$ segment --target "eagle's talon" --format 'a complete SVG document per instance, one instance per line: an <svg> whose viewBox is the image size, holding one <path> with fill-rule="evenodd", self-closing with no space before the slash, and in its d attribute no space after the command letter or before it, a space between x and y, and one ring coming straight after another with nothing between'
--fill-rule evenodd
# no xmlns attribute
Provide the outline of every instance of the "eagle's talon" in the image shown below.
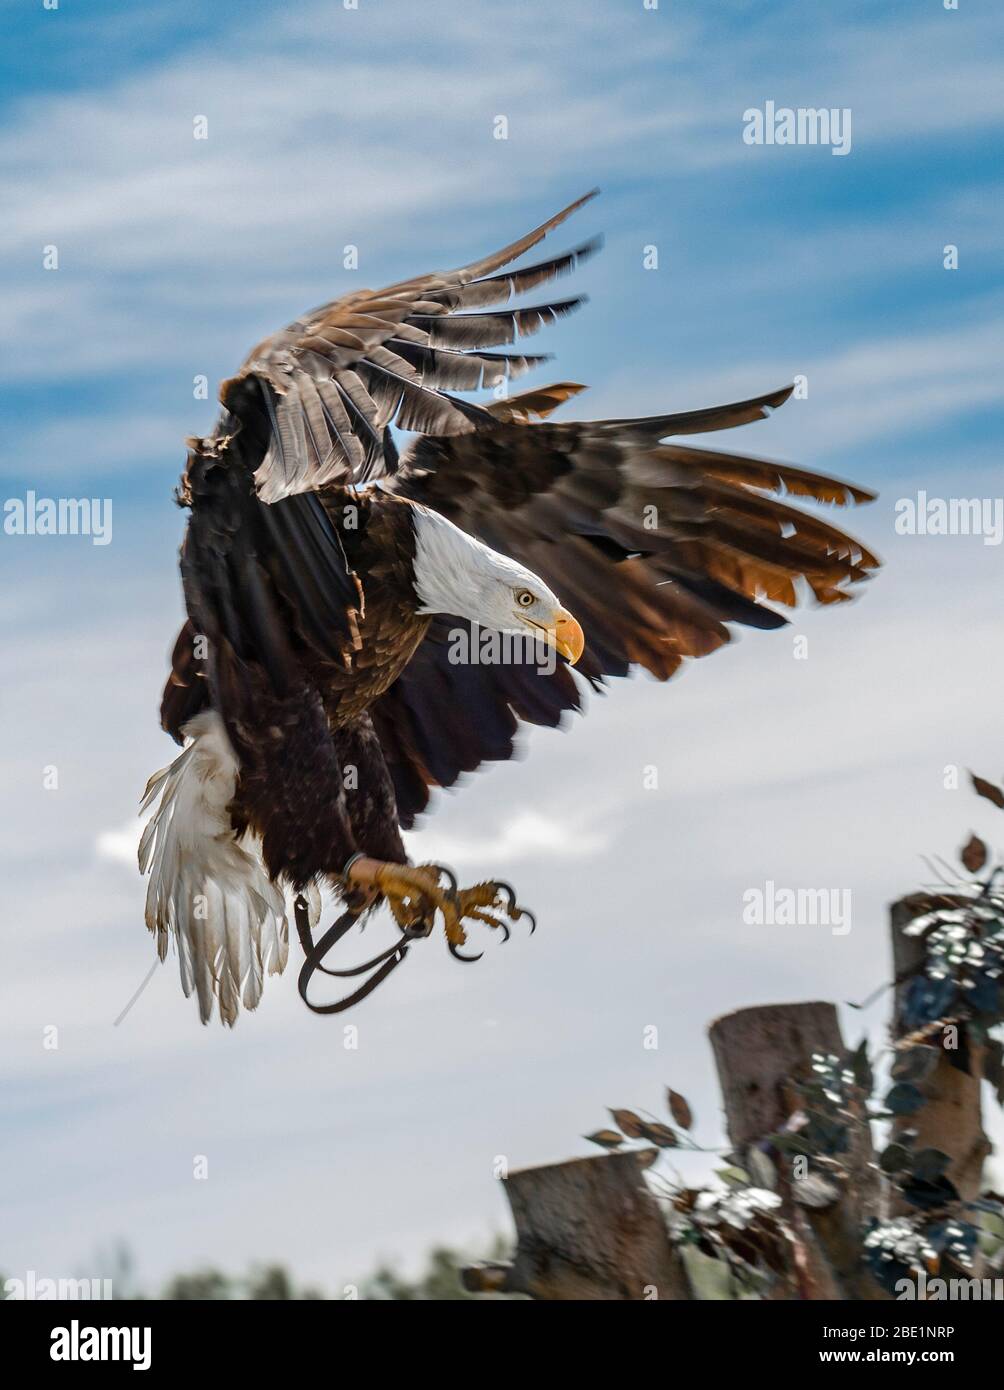
<svg viewBox="0 0 1004 1390"><path fill-rule="evenodd" d="M459 896L459 901L462 906L466 904L465 893L474 900L475 905L479 907L489 907L506 915L510 922L516 923L524 918L529 919L531 936L535 931L537 924L535 914L519 905L516 893L512 885L505 881L498 880L480 884L469 890L463 890ZM479 915L469 910L461 915ZM499 920L491 925L504 926Z"/></svg>
<svg viewBox="0 0 1004 1390"><path fill-rule="evenodd" d="M513 922L521 922L522 917L530 917L530 935L533 935L535 930L537 930L537 918L529 908L517 908L515 917L512 918Z"/></svg>
<svg viewBox="0 0 1004 1390"><path fill-rule="evenodd" d="M448 948L450 953L454 958L463 963L474 963L482 958L484 952L473 955L466 955L461 952L456 944L452 941L448 941Z"/></svg>
<svg viewBox="0 0 1004 1390"><path fill-rule="evenodd" d="M506 905L506 910L511 917L513 913L517 908L517 900L515 890L508 882L499 880L494 882L494 887L497 894L502 895L504 894L508 901Z"/></svg>
<svg viewBox="0 0 1004 1390"><path fill-rule="evenodd" d="M517 922L527 917L530 922L530 935L534 934L537 924L535 914L531 911L519 905L514 889L508 883L499 881L496 885L500 893L504 893L508 899L505 910L512 922Z"/></svg>

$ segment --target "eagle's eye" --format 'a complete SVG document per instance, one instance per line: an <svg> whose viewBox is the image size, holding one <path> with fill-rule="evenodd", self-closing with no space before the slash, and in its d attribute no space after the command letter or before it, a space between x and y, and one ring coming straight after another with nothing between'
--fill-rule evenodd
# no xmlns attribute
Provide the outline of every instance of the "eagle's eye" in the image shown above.
<svg viewBox="0 0 1004 1390"><path fill-rule="evenodd" d="M532 605L535 601L534 596L531 591L524 589L516 590L515 594L517 603L522 607L526 608Z"/></svg>

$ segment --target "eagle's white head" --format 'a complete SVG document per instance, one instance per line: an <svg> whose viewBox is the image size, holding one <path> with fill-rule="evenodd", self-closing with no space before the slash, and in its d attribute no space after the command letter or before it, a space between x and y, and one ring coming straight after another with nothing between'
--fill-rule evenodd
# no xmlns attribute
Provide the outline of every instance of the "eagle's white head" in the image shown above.
<svg viewBox="0 0 1004 1390"><path fill-rule="evenodd" d="M455 615L496 631L532 637L549 643L573 665L579 659L585 646L582 628L538 575L475 539L440 514L420 505L412 504L415 536L414 586L419 602L418 613Z"/></svg>

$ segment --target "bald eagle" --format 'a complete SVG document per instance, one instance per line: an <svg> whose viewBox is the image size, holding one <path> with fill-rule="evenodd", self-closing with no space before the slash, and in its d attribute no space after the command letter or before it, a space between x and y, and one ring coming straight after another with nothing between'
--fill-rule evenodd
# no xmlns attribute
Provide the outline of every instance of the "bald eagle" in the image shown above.
<svg viewBox="0 0 1004 1390"><path fill-rule="evenodd" d="M454 950L472 921L502 924L508 901L494 880L458 891L436 866L411 865L401 835L428 806L431 788L454 786L461 774L512 755L520 722L554 727L581 704L583 690L641 666L659 680L729 641L730 622L770 630L786 622L770 603L793 606L805 586L824 604L840 601L878 562L863 546L833 526L778 499L778 493L840 505L872 499L863 488L782 464L663 440L735 427L763 418L787 399L792 387L730 405L644 418L555 423L547 417L582 387L568 382L509 396L505 385L545 359L502 348L575 310L579 297L510 307L512 298L565 274L598 248L594 240L545 261L506 270L594 194L588 194L505 248L457 270L428 274L376 291L358 290L312 310L259 344L219 392L223 410L211 436L191 440L177 500L190 511L180 562L188 618L178 637L161 709L161 725L185 750L149 781L143 809L157 805L140 842L140 869L151 873L145 915L162 960L175 938L185 994L196 993L203 1022L216 1008L227 1025L261 998L264 975L282 970L288 954L285 888L316 904L323 883L360 915L385 900L402 930L429 929L439 912ZM511 640L499 659L484 660L478 637L486 631ZM496 388L489 404L473 404L451 392ZM400 457L390 426L415 435Z"/></svg>

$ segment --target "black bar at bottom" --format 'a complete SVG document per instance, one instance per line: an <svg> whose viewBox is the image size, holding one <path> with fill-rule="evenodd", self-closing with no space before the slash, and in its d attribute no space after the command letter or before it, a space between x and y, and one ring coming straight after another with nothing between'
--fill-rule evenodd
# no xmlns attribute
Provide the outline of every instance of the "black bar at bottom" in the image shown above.
<svg viewBox="0 0 1004 1390"><path fill-rule="evenodd" d="M604 1344L620 1348L617 1359L655 1353L664 1367L673 1363L676 1351L717 1374L732 1370L773 1375L883 1366L974 1368L998 1354L1001 1331L999 1302L766 1303L748 1302L663 1303L661 1307L607 1303L486 1303L481 1312L448 1304L437 1313L430 1304L344 1301L341 1308L325 1302L10 1302L1 1325L6 1359L30 1373L41 1369L73 1381L84 1375L142 1374L145 1381L197 1371L201 1383L216 1374L332 1375L363 1347L368 1360L379 1347L379 1370L385 1375L398 1356L406 1370L444 1368L460 1353L469 1374L477 1371L471 1353L497 1374L508 1352L525 1369L526 1344L511 1337L513 1327L550 1339L565 1378L578 1354L588 1359L588 1373L593 1374Z"/></svg>

